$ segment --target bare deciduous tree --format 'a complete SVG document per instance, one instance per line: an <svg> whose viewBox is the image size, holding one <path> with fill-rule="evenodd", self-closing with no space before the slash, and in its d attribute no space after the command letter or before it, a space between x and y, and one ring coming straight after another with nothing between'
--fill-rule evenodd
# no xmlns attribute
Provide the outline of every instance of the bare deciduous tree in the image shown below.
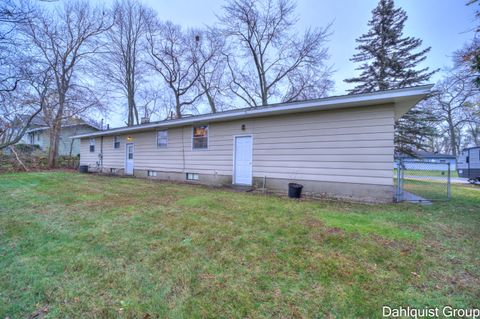
<svg viewBox="0 0 480 319"><path fill-rule="evenodd" d="M63 120L75 112L71 111L80 103L84 104L76 112L87 109L98 104L95 98L88 98L92 93L87 83L83 83L79 74L85 66L85 61L99 50L100 44L97 37L111 27L107 13L101 9L91 7L88 2L79 0L66 2L52 10L43 10L37 6L35 17L29 19L23 30L44 64L51 68L54 80L54 89L57 99L53 108L43 112L49 112L50 130L49 167L55 167L59 142L59 136ZM81 96L80 100L75 99Z"/></svg>
<svg viewBox="0 0 480 319"><path fill-rule="evenodd" d="M30 74L24 76L24 79L18 84L18 88L3 95L0 104L0 149L16 144L22 139L34 118L40 115L52 99L54 100L52 89L53 79L53 75L50 69L36 69L32 66Z"/></svg>
<svg viewBox="0 0 480 319"><path fill-rule="evenodd" d="M197 55L196 62L196 67L199 74L197 85L199 90L203 92L203 96L208 104L211 112L214 113L227 107L225 99L230 97L228 94L229 91L230 79L227 68L225 52L226 43L219 30L213 28L203 31L198 30L199 41L198 50L193 53ZM202 67L204 61L208 61Z"/></svg>
<svg viewBox="0 0 480 319"><path fill-rule="evenodd" d="M27 98L32 87L32 77L30 76L35 66L35 61L28 56L28 45L22 40L18 29L32 16L32 12L28 6L20 6L16 1L6 0L0 3L0 150L17 143L21 140L33 119L41 110L41 104L35 103L30 99ZM37 81L42 81L42 76L35 75Z"/></svg>
<svg viewBox="0 0 480 319"><path fill-rule="evenodd" d="M465 109L466 117L468 121L466 124L466 133L467 135L465 139L466 144L475 146L480 145L480 100L477 98L475 102L466 104Z"/></svg>
<svg viewBox="0 0 480 319"><path fill-rule="evenodd" d="M322 97L326 96L333 87L334 83L330 76L330 69L320 69L310 68L308 69L303 69L292 72L287 77L289 85L288 84L289 89L284 96L284 101L296 101Z"/></svg>
<svg viewBox="0 0 480 319"><path fill-rule="evenodd" d="M330 77L324 64L328 57L327 50L324 46L329 36L329 27L314 30L310 29L306 30L302 36L298 36L294 31L296 20L294 15L295 5L291 0L230 0L223 8L224 12L220 19L223 25L224 35L235 41L232 45L227 61L232 79L231 89L237 96L251 106L268 105L272 97L288 103L303 96L320 97L316 94L324 94L323 90L317 91L304 84L315 83L323 83L322 79ZM316 70L314 74L309 74L309 70Z"/></svg>
<svg viewBox="0 0 480 319"><path fill-rule="evenodd" d="M122 96L126 98L127 102L127 126L131 126L139 123L139 115L137 106L136 95L148 71L145 65L145 59L147 55L144 49L146 45L146 34L154 20L155 13L137 0L117 0L113 5L112 13L113 17L113 26L106 34L107 42L106 53L102 55L98 65L104 76L108 85L112 85L115 90L121 92Z"/></svg>
<svg viewBox="0 0 480 319"><path fill-rule="evenodd" d="M200 35L193 30L184 32L181 27L170 22L158 23L150 29L148 36L149 51L151 58L149 63L156 72L162 78L174 97L175 111L176 118L181 118L184 114L185 108L190 107L205 93L201 90L198 90L196 85L199 77L205 66L213 56L212 52L206 56L201 56L198 52L201 40ZM201 57L202 61L198 61Z"/></svg>
<svg viewBox="0 0 480 319"><path fill-rule="evenodd" d="M479 89L475 85L472 76L464 73L461 69L454 72L452 72L436 85L437 92L432 99L438 119L444 123L444 130L448 138L449 145L447 149L454 155L458 154L460 150L462 142L462 135L463 127L468 123L480 122L479 118L475 119L469 114L468 104L475 104L478 100Z"/></svg>
<svg viewBox="0 0 480 319"><path fill-rule="evenodd" d="M19 54L22 50L19 50L20 43L18 35L18 30L19 26L26 22L28 18L32 13L27 6L19 6L14 0L4 0L0 5L0 95L4 92L10 92L16 89L17 86L23 75L22 68L21 69L22 63Z"/></svg>

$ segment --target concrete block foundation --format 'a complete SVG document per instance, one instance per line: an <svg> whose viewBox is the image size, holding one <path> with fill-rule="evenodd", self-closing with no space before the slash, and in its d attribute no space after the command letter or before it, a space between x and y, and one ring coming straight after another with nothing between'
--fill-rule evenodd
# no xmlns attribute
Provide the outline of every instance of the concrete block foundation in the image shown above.
<svg viewBox="0 0 480 319"><path fill-rule="evenodd" d="M376 203L389 203L393 202L394 191L392 185L378 185L331 182L300 180L292 180L273 178L254 177L252 188L278 194L287 194L288 190L288 183L293 182L303 185L302 196L314 198L333 198L352 201L358 201ZM232 176L213 174L206 174L198 173L198 180L187 180L186 173L182 172L169 172L155 171L157 176L148 176L148 170L138 169L134 169L134 176L140 178L171 181L182 182L220 187L232 187ZM117 169L112 173L109 168L104 168L103 172L120 175L124 175L124 169Z"/></svg>

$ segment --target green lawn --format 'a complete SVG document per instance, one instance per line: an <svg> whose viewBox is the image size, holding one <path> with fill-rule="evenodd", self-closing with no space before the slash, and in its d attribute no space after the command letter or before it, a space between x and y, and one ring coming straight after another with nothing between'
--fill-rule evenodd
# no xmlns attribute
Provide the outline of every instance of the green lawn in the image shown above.
<svg viewBox="0 0 480 319"><path fill-rule="evenodd" d="M467 185L452 187L453 201L426 206L408 204L368 205L329 201L296 201L278 197L228 191L196 186L154 182L138 179L106 177L62 172L0 174L0 318L24 318L37 310L48 306L47 318L192 318L209 317L214 318L381 317L381 305L421 307L430 306L479 307L480 294L480 188Z"/></svg>

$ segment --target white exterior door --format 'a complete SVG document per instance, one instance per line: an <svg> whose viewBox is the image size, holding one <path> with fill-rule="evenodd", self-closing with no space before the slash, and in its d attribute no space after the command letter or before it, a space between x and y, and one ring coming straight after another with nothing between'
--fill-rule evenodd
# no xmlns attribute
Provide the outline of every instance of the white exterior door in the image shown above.
<svg viewBox="0 0 480 319"><path fill-rule="evenodd" d="M242 185L252 185L252 155L253 151L252 144L252 136L240 136L235 138L234 163L234 183Z"/></svg>
<svg viewBox="0 0 480 319"><path fill-rule="evenodd" d="M126 143L126 148L125 167L125 174L128 175L133 175L134 165L134 144L132 143L128 143L127 145Z"/></svg>

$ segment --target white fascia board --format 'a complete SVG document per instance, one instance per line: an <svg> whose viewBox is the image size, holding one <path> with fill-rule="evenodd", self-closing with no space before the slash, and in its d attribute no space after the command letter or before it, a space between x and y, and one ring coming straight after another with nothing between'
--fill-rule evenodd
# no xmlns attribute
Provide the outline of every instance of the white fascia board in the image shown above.
<svg viewBox="0 0 480 319"><path fill-rule="evenodd" d="M433 85L425 85L416 87L370 93L338 96L306 101L276 104L263 107L242 109L171 120L129 127L118 128L73 136L70 138L82 138L114 135L146 131L154 129L183 126L196 123L208 123L274 115L315 111L319 111L364 106L370 106L393 103L398 104L407 105L411 108L420 100L427 96L430 92Z"/></svg>

